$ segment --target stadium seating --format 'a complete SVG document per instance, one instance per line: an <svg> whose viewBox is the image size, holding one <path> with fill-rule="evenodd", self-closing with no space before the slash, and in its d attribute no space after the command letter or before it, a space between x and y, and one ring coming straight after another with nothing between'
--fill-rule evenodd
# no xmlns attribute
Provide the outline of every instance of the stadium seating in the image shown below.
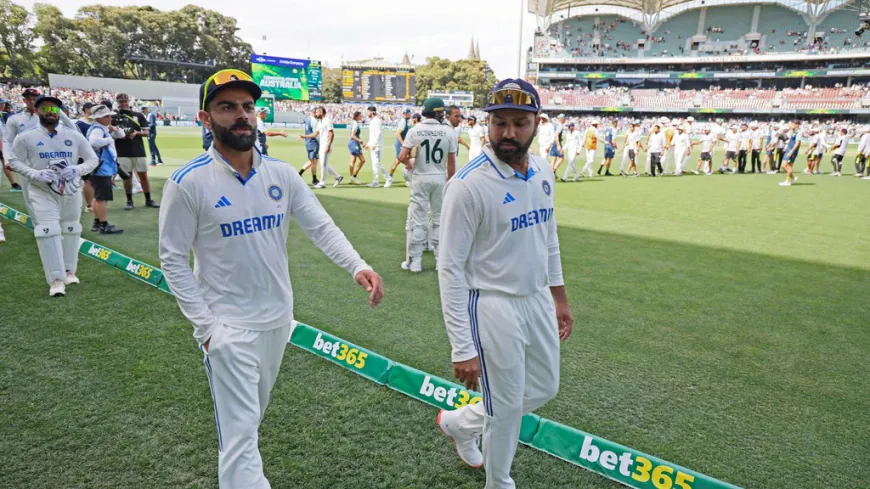
<svg viewBox="0 0 870 489"><path fill-rule="evenodd" d="M635 42L644 37L649 41L643 55L647 57L676 56L689 52L688 39L698 34L702 9L693 9L668 18L650 35L645 35L642 27L631 20L617 15L590 15L560 20L551 25L547 32L535 34L534 55L538 57L632 57L636 55ZM762 36L758 49L758 53L812 52L839 52L870 47L870 41L854 37L854 31L857 26L857 15L853 8L845 8L834 11L825 16L815 31L825 34L823 47L807 48L807 39L810 29L804 17L796 11L780 5L760 4L757 34ZM700 29L700 34L707 36L707 43L703 44L700 54L712 53L717 55L745 54L750 47L744 36L751 33L756 4L706 7L705 20ZM591 45L597 31L601 44L601 50L594 50Z"/></svg>
<svg viewBox="0 0 870 489"><path fill-rule="evenodd" d="M681 55L680 47L688 51L687 39L697 34L698 26L700 19L700 9L695 9L677 15L665 21L655 32L652 37L657 38L663 38L664 42L651 42L645 53L645 57L666 55L669 56L677 56Z"/></svg>

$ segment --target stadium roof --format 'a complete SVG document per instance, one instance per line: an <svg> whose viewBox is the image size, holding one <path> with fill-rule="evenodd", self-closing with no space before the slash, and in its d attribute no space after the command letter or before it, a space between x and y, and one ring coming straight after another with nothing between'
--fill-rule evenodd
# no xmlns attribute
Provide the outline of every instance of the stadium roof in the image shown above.
<svg viewBox="0 0 870 489"><path fill-rule="evenodd" d="M734 1L706 2L703 3L697 0L529 0L529 12L542 17L549 16L556 12L572 8L597 6L613 8L613 7L630 9L648 15L659 13L670 8L687 4L698 4L696 7L733 4L742 4L747 2L738 0ZM799 10L804 10L808 7L828 6L833 7L849 3L850 0L790 0L768 1L756 0L751 3L776 3ZM693 6L685 5L690 8Z"/></svg>

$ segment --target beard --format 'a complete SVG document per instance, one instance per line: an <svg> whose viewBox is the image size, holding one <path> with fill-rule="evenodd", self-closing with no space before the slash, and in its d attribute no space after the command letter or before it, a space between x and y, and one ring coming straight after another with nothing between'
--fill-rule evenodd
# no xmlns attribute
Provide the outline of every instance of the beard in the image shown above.
<svg viewBox="0 0 870 489"><path fill-rule="evenodd" d="M45 126L52 127L56 126L59 122L59 117L55 115L47 115L39 114L39 118L41 125Z"/></svg>
<svg viewBox="0 0 870 489"><path fill-rule="evenodd" d="M212 132L216 140L236 151L247 151L253 148L257 140L257 134L253 127L246 121L238 121L230 127L221 126L212 121ZM236 135L231 131L235 129L248 129L252 132L248 135Z"/></svg>
<svg viewBox="0 0 870 489"><path fill-rule="evenodd" d="M500 160L508 164L520 162L527 154L536 134L536 131L527 141L523 142L513 139L502 139L492 146L493 151Z"/></svg>

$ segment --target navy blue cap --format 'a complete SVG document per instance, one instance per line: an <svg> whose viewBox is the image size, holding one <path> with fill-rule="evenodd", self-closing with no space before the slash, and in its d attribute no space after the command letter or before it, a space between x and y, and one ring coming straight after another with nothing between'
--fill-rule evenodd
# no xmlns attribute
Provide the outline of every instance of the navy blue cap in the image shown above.
<svg viewBox="0 0 870 489"><path fill-rule="evenodd" d="M42 103L47 102L51 102L55 103L59 107L63 107L63 103L59 98L43 95L37 98L34 103L34 107L39 107Z"/></svg>
<svg viewBox="0 0 870 489"><path fill-rule="evenodd" d="M535 101L535 105L525 105L505 104L489 105L483 110L489 112L502 109L507 109L522 110L537 113L541 110L541 104L540 97L534 86L522 79L505 79L500 82L491 90L490 95L501 90L513 89L525 92L532 96Z"/></svg>
<svg viewBox="0 0 870 489"><path fill-rule="evenodd" d="M410 108L406 108L403 110L403 114L410 114L412 112Z"/></svg>
<svg viewBox="0 0 870 489"><path fill-rule="evenodd" d="M262 91L260 87L252 81L237 79L219 85L209 84L210 79L208 79L200 85L199 94L199 105L202 110L205 110L211 100L219 93L224 90L232 88L240 88L249 92L255 101L261 97Z"/></svg>

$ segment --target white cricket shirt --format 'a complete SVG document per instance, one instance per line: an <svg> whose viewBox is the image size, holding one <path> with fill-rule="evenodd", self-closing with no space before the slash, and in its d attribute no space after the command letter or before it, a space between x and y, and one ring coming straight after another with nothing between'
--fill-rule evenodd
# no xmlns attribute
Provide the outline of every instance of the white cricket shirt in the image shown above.
<svg viewBox="0 0 870 489"><path fill-rule="evenodd" d="M841 156L845 156L848 148L849 139L848 135L843 135L841 134L838 138L836 143L837 149L833 151L833 153Z"/></svg>
<svg viewBox="0 0 870 489"><path fill-rule="evenodd" d="M288 268L287 242L290 218L294 217L309 239L335 263L353 276L362 270L369 269L296 171L290 164L254 152L253 169L245 181L213 147L174 172L164 187L159 220L159 256L164 275L183 313L193 325L195 338L201 344L208 340L218 324L249 330L266 331L289 324L293 318L293 297ZM191 250L194 256L193 270L188 266Z"/></svg>
<svg viewBox="0 0 870 489"><path fill-rule="evenodd" d="M319 146L321 152L325 152L328 146L330 153L332 148L329 144L329 133L334 130L332 120L328 117L324 116L319 122L317 127L317 131L319 131Z"/></svg>
<svg viewBox="0 0 870 489"><path fill-rule="evenodd" d="M37 113L30 114L25 110L9 117L6 123L6 128L3 137L3 147L2 149L4 157L7 162L11 160L11 156L14 141L18 135L28 130L36 128L40 126L39 117ZM65 113L60 112L60 122L58 127L63 126L73 129L78 129L75 124Z"/></svg>
<svg viewBox="0 0 870 489"><path fill-rule="evenodd" d="M11 159L7 161L14 170L29 180L31 185L39 185L48 190L48 184L32 181L41 170L48 169L50 165L64 160L67 166L76 166L79 176L88 174L96 168L99 163L98 158L88 142L77 128L71 128L58 124L55 134L51 134L46 128L41 125L26 131L17 136L10 153ZM81 165L77 165L80 158L84 160Z"/></svg>
<svg viewBox="0 0 870 489"><path fill-rule="evenodd" d="M547 161L540 157L529 154L529 169L526 176L519 175L508 165L497 158L489 147L485 147L481 155L465 166L447 183L442 207L439 255L439 277L442 307L445 324L452 347L452 361L465 361L478 355L473 345L467 304L470 290L494 291L513 296L522 297L539 293L548 287L564 285L554 210L554 174Z"/></svg>
<svg viewBox="0 0 870 489"><path fill-rule="evenodd" d="M717 138L711 133L709 134L705 134L701 136L701 153L710 153Z"/></svg>
<svg viewBox="0 0 870 489"><path fill-rule="evenodd" d="M581 147L583 141L580 132L576 130L572 131L570 129L565 133L565 150L576 151Z"/></svg>
<svg viewBox="0 0 870 489"><path fill-rule="evenodd" d="M468 130L468 134L470 139L469 143L470 151L475 152L481 151L483 144L482 139L483 141L484 135L483 129L480 124L476 124Z"/></svg>
<svg viewBox="0 0 870 489"><path fill-rule="evenodd" d="M648 151L651 153L662 153L665 143L665 135L663 131L659 131L658 133L651 133L649 137L649 147Z"/></svg>
<svg viewBox="0 0 870 489"><path fill-rule="evenodd" d="M555 131L553 125L550 123L542 123L539 127L537 136L540 147L547 148L554 143Z"/></svg>
<svg viewBox="0 0 870 489"><path fill-rule="evenodd" d="M738 133L739 137L739 150L742 151L749 150L751 145L751 141L752 135L750 131L746 130L747 131L742 131Z"/></svg>
<svg viewBox="0 0 870 489"><path fill-rule="evenodd" d="M416 148L415 164L413 170L413 175L446 175L448 153L456 155L458 148L458 144L453 131L453 127L448 124L443 124L436 119L426 118L410 129L404 140L403 147L409 149Z"/></svg>
<svg viewBox="0 0 870 489"><path fill-rule="evenodd" d="M731 151L734 152L738 151L740 144L740 135L733 131L727 133L725 137L727 144L727 151Z"/></svg>
<svg viewBox="0 0 870 489"><path fill-rule="evenodd" d="M375 150L380 147L382 135L382 123L381 119L377 115L371 119L368 131L368 141L367 145L373 150Z"/></svg>
<svg viewBox="0 0 870 489"><path fill-rule="evenodd" d="M674 138L674 146L680 150L680 157L687 150L691 143L689 135L684 132L683 134L678 133Z"/></svg>
<svg viewBox="0 0 870 489"><path fill-rule="evenodd" d="M627 138L627 148L636 152L638 149L638 145L641 138L641 132L638 130L628 131Z"/></svg>

